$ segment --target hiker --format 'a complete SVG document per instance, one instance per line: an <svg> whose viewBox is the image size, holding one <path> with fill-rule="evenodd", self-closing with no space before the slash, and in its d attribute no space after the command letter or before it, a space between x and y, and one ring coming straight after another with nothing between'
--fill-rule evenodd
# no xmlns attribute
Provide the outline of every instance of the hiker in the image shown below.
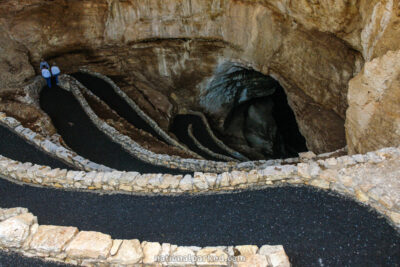
<svg viewBox="0 0 400 267"><path fill-rule="evenodd" d="M51 72L52 74L55 78L56 83L57 85L59 84L58 77L59 73L60 75L60 70L58 66L57 66L55 62L54 61L51 68Z"/></svg>
<svg viewBox="0 0 400 267"><path fill-rule="evenodd" d="M47 67L45 65L42 70L42 75L43 77L46 81L49 88L51 88L51 74Z"/></svg>
<svg viewBox="0 0 400 267"><path fill-rule="evenodd" d="M40 70L41 70L45 67L48 69L50 69L50 67L48 63L42 58L41 59L40 66Z"/></svg>

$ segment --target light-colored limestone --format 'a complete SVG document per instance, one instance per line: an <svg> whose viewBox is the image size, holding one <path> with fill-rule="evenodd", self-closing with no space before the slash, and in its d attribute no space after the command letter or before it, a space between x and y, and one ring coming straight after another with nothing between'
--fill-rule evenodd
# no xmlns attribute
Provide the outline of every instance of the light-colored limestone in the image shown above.
<svg viewBox="0 0 400 267"><path fill-rule="evenodd" d="M51 225L40 225L37 231L30 242L29 248L37 251L41 253L45 253L50 254L60 253L64 248L67 243L78 233L78 229L75 227L49 226Z"/></svg>
<svg viewBox="0 0 400 267"><path fill-rule="evenodd" d="M25 213L12 217L7 219L7 220L0 222L0 246L5 247L16 248L20 248L28 237L30 233L30 229L32 225L37 224L37 218L33 214L29 213Z"/></svg>
<svg viewBox="0 0 400 267"><path fill-rule="evenodd" d="M1 209L0 207L0 222L9 218L16 216L20 214L28 213L28 209L19 207L15 208L5 209Z"/></svg>
<svg viewBox="0 0 400 267"><path fill-rule="evenodd" d="M315 179L311 181L310 184L311 185L318 188L325 189L329 189L330 187L330 183L324 180L316 179Z"/></svg>
<svg viewBox="0 0 400 267"><path fill-rule="evenodd" d="M85 258L98 259L106 259L111 249L112 245L112 240L110 236L105 234L89 231L80 231L67 247L66 250L68 257L72 258L81 259Z"/></svg>
<svg viewBox="0 0 400 267"><path fill-rule="evenodd" d="M195 253L191 248L187 247L178 247L170 256L169 264L173 266L190 266L195 264Z"/></svg>
<svg viewBox="0 0 400 267"><path fill-rule="evenodd" d="M114 241L113 239L113 244L110 251L110 256L115 256L119 249L123 241L124 240L116 239Z"/></svg>
<svg viewBox="0 0 400 267"><path fill-rule="evenodd" d="M134 240L124 240L120 246L120 247L116 255L111 257L109 260L113 263L123 264L127 265L131 265L142 262L143 256L144 256L140 242L136 239L132 239Z"/></svg>
<svg viewBox="0 0 400 267"><path fill-rule="evenodd" d="M236 186L241 184L245 184L247 181L247 173L238 171L235 171L231 172L231 184L232 186Z"/></svg>
<svg viewBox="0 0 400 267"><path fill-rule="evenodd" d="M202 173L196 172L195 174L194 172L193 182L194 186L199 190L207 190L208 188L208 184L204 174Z"/></svg>
<svg viewBox="0 0 400 267"><path fill-rule="evenodd" d="M400 85L400 50L388 52L383 56L366 63L363 70L355 77L350 81L348 97L349 107L346 118L346 134L348 146L351 153L364 153L385 147L389 147L400 143L400 110L398 106L400 102L400 95L399 91Z"/></svg>
<svg viewBox="0 0 400 267"><path fill-rule="evenodd" d="M235 265L235 266L240 267L247 267L251 266L258 267L268 267L270 266L268 260L268 259L266 256L258 254L252 254L254 255L250 255L244 258L244 260L238 261Z"/></svg>
<svg viewBox="0 0 400 267"><path fill-rule="evenodd" d="M360 190L356 190L355 193L355 195L358 201L359 200L361 202L366 203L368 202L369 198L365 193Z"/></svg>
<svg viewBox="0 0 400 267"><path fill-rule="evenodd" d="M185 175L183 179L180 181L179 188L184 191L191 191L193 188L193 180L191 175Z"/></svg>
<svg viewBox="0 0 400 267"><path fill-rule="evenodd" d="M235 249L236 249L241 253L239 254L246 257L248 256L256 254L258 250L258 247L253 245L245 245L241 246L236 246Z"/></svg>
<svg viewBox="0 0 400 267"><path fill-rule="evenodd" d="M283 246L271 246L265 245L260 248L259 253L259 254L264 255L269 258L269 262L271 267L289 267L291 266L288 258L284 250Z"/></svg>
<svg viewBox="0 0 400 267"><path fill-rule="evenodd" d="M197 265L200 266L211 266L209 265L216 266L214 265L221 266L227 266L228 264L228 255L223 249L216 247L205 247L197 252L196 257L197 255Z"/></svg>
<svg viewBox="0 0 400 267"><path fill-rule="evenodd" d="M307 152L299 153L299 158L302 160L310 160L316 157L316 154L314 152L310 151Z"/></svg>
<svg viewBox="0 0 400 267"><path fill-rule="evenodd" d="M142 241L142 247L144 256L143 261L144 264L155 264L157 259L157 257L161 252L161 246L159 243L155 242L148 242L144 241L143 243Z"/></svg>

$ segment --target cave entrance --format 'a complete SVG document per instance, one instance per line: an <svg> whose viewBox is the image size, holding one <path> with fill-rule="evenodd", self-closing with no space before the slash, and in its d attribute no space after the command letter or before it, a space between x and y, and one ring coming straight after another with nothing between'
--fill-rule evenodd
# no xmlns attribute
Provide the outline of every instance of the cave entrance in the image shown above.
<svg viewBox="0 0 400 267"><path fill-rule="evenodd" d="M300 132L294 113L288 103L287 97L284 90L278 81L257 71L239 66L231 64L218 68L207 88L207 92L202 102L211 105L221 107L218 111L223 120L223 134L227 139L229 145L253 159L268 159L294 157L298 156L299 152L307 151L306 141Z"/></svg>

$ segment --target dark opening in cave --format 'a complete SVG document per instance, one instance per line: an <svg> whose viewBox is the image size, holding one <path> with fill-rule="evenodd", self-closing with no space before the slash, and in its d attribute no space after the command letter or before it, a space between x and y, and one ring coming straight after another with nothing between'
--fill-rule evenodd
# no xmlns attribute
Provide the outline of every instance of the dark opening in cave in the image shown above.
<svg viewBox="0 0 400 267"><path fill-rule="evenodd" d="M224 134L227 138L230 144L243 152L250 152L251 158L283 158L296 156L300 152L307 151L305 138L300 133L295 116L288 103L287 97L283 88L276 80L269 76L264 75L259 72L232 64L228 64L218 69L207 89L207 93L205 97L214 100L209 102L209 105L220 105L220 109L227 114L224 121Z"/></svg>
<svg viewBox="0 0 400 267"><path fill-rule="evenodd" d="M294 113L290 107L288 103L287 97L285 93L283 88L279 84L279 86L273 95L271 96L274 103L273 116L277 124L278 130L281 135L282 136L286 151L286 156L297 156L297 153L307 151L306 142L305 138L301 134L299 130L298 125Z"/></svg>

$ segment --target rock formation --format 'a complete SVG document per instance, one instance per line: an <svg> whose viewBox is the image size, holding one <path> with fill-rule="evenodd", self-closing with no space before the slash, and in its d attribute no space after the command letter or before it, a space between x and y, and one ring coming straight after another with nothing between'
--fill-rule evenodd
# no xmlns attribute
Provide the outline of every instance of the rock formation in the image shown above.
<svg viewBox="0 0 400 267"><path fill-rule="evenodd" d="M363 64L378 57L383 57L371 65L382 64L395 54L384 55L390 50L399 50L400 0L316 0L312 1L270 0L186 0L182 1L168 0L130 0L45 1L41 0L17 1L7 0L0 3L0 90L11 87L18 88L28 79L34 76L39 60L43 56L58 63L64 72L73 72L83 65L114 78L122 89L135 99L140 106L166 130L174 114L190 109L206 112L216 126L222 118L203 109L199 104L201 96L219 66L229 61L273 77L284 87L301 132L307 141L308 148L318 153L337 149L346 145L344 123L346 118L348 82L361 71ZM360 125L355 121L364 107L357 101L360 90L356 79L351 83L349 99L350 108L347 113L347 139L350 152L366 151L400 142L398 134L388 134L400 124L397 120L381 124L378 118L395 113L397 99L393 96L389 106L384 99L376 105L373 117L367 125ZM395 92L397 84L395 75L388 75L389 80L386 91ZM370 85L371 95L380 95L380 85ZM380 141L355 141L362 136ZM373 127L367 135L361 134L363 127ZM362 75L372 80L372 74L364 71Z"/></svg>
<svg viewBox="0 0 400 267"><path fill-rule="evenodd" d="M370 62L366 63L361 73L350 81L348 99L350 107L347 112L346 129L347 127L347 140L351 152L365 153L377 147L381 147L398 146L400 137L400 50L394 52L390 51L382 57L376 58Z"/></svg>

